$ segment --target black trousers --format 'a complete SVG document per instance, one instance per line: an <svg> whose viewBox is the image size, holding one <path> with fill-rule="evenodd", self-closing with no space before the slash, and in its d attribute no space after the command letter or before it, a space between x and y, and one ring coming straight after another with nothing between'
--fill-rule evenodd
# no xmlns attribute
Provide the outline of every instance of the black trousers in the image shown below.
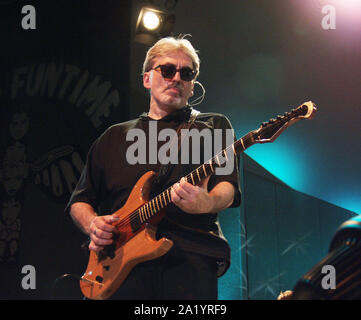
<svg viewBox="0 0 361 320"><path fill-rule="evenodd" d="M197 300L201 299L206 300L216 300L218 297L217 267L216 260L206 256L184 251L174 246L168 253L159 258L139 264L131 272L121 286L110 299L153 300Z"/></svg>

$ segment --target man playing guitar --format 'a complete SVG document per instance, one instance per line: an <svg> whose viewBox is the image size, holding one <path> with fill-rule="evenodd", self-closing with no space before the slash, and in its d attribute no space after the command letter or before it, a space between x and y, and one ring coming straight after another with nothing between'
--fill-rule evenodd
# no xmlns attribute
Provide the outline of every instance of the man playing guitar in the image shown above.
<svg viewBox="0 0 361 320"><path fill-rule="evenodd" d="M111 126L91 146L83 172L67 206L74 221L79 228L90 237L89 249L98 253L113 244L119 233L117 226L118 216L112 214L123 206L137 181L143 174L149 171L159 172L161 164L151 162L148 155L146 163L130 164L126 156L127 150L133 143L127 139L127 134L130 130L139 129L148 137L151 133L150 126L152 122L157 124L157 134L163 129L169 128L175 130L183 123L189 121L193 109L188 104L188 100L192 96L196 79L199 73L200 62L196 51L187 39L168 37L160 40L148 50L143 68L143 86L149 90L150 98L149 112L142 114L139 118ZM159 257L137 264L111 297L115 299L217 299L217 278L225 272L230 262L230 249L220 229L217 213L226 208L240 206L240 196L238 159L234 154L234 167L230 175L211 175L195 186L182 178L200 163L176 164L168 168L168 175L152 189L152 193L160 192L162 188L171 187L170 197L172 202L166 208L164 217L157 225L156 238L164 237L172 241L173 245L167 253ZM232 129L231 125L226 117L217 113L199 113L190 127L199 130ZM162 142L158 141L158 145L146 147L160 149ZM201 149L205 146L200 143L194 148ZM161 200L157 205L163 205Z"/></svg>

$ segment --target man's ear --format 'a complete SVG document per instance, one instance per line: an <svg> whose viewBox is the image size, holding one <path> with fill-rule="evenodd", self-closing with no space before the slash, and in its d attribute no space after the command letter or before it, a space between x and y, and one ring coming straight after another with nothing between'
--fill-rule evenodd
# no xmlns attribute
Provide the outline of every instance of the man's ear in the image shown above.
<svg viewBox="0 0 361 320"><path fill-rule="evenodd" d="M145 72L143 76L143 85L146 89L150 89L151 88L152 80L153 75L152 72Z"/></svg>

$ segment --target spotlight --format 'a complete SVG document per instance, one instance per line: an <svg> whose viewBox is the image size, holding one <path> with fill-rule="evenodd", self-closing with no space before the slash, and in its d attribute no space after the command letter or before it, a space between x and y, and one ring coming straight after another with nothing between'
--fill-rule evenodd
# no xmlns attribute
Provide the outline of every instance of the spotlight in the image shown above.
<svg viewBox="0 0 361 320"><path fill-rule="evenodd" d="M158 39L169 35L171 32L175 23L175 15L163 10L153 8L149 7L143 7L140 12L138 18L135 34L135 40L142 43L149 45L156 41Z"/></svg>
<svg viewBox="0 0 361 320"><path fill-rule="evenodd" d="M160 25L160 18L155 12L151 11L146 11L143 16L142 18L142 22L144 26L147 30L156 30Z"/></svg>

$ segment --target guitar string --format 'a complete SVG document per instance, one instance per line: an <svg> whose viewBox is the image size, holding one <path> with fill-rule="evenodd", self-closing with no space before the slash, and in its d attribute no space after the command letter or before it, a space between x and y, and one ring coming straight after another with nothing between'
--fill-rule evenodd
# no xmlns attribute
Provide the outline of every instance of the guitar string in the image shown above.
<svg viewBox="0 0 361 320"><path fill-rule="evenodd" d="M144 210L146 210L147 215L150 215L150 217L147 216L146 220L145 221L149 220L154 214L167 206L171 201L170 196L169 198L170 191L172 187L170 187L165 190L159 195L152 199L125 218L115 226L119 227L118 228L126 227L127 226L137 219L138 219L141 208L144 208ZM150 211L144 207L151 202L153 202L153 207L155 207L154 202L155 198L156 198L160 197L162 193L163 193L167 194L167 198L168 198L165 205L159 210L155 210L155 212ZM213 166L217 163L211 161L221 154L219 153L214 158L210 159L207 163L203 164L206 168L206 172L207 170L209 176L209 170L212 166L208 163L211 162ZM188 182L192 181L192 179L191 175L199 169L201 167L199 167L193 171L186 176L184 177ZM206 177L203 171L199 171L199 175L203 177L199 180L201 180ZM221 153L226 150L232 147L232 145L228 146L228 147L221 151ZM149 205L152 210L151 205Z"/></svg>
<svg viewBox="0 0 361 320"><path fill-rule="evenodd" d="M140 212L141 208L145 208L143 210L145 212L146 218L142 223L146 221L147 221L154 216L154 214L160 211L165 208L165 207L171 203L171 199L169 195L171 191L172 187L169 187L160 194L149 201L133 212L119 223L115 225L116 227L120 228L128 226L128 224L130 224L134 221L138 219ZM168 195L162 198L167 200L162 202L166 203L163 205L159 205L160 209L152 210L152 206L150 204L147 209L144 207L151 202L153 202L153 207L156 208L156 205L154 205L154 201L157 197L158 199L162 199L161 195L163 194L167 194ZM188 175L184 177L187 181L188 182L192 181L189 173ZM205 164L206 168L210 168L210 164ZM203 180L204 177L205 179L204 173L201 174ZM162 203L161 201L158 202ZM150 205L150 209L149 208Z"/></svg>
<svg viewBox="0 0 361 320"><path fill-rule="evenodd" d="M252 142L252 139L254 139L253 131L243 137L227 147L205 163L208 168L210 167L209 161L213 164L217 164L215 159L225 151L229 152L233 145L236 149L241 146L243 148L239 152L245 151L244 145L247 145L248 142ZM145 208L147 204L153 201L156 197L155 197L139 208L126 217L117 224L115 226L119 229L125 228L133 222L138 219L140 208L144 208L149 215L152 215L144 221L148 221L155 213L149 211ZM193 171L186 176L187 181L191 181L191 174L196 171L199 167ZM170 187L162 192L168 194L172 187ZM167 201L170 201L162 209L170 203L171 199ZM269 130L269 128L264 128L265 131Z"/></svg>
<svg viewBox="0 0 361 320"><path fill-rule="evenodd" d="M149 209L145 209L146 205L152 202L162 194L167 193L169 199L169 195L168 195L172 187L169 187L160 194L149 201L133 212L128 216L123 219L118 223L115 226L119 229L125 228L137 219L138 219L141 208L142 208L146 211L146 215L150 215L150 217L147 217L146 220L141 223L142 224L147 221L156 213L161 210L155 210L155 212L149 211ZM243 137L228 146L212 158L202 165L210 166L209 162L216 165L215 159L219 157L225 151L229 152L233 145L236 149L241 145L243 149L236 153L239 153L243 151L248 148L243 146L249 142L252 142L252 138L254 141L254 131L251 131ZM296 116L296 112L292 112L288 115L284 117L281 124L282 126ZM191 181L191 174L199 169L201 166L194 170L185 177L187 181ZM272 129L266 126L262 129L265 134ZM171 198L168 201L161 209L167 206L171 202ZM271 130L274 131L274 128ZM203 174L201 170L202 176Z"/></svg>
<svg viewBox="0 0 361 320"><path fill-rule="evenodd" d="M147 217L146 221L149 220L155 213L160 211L158 210L154 213L145 208L147 204L153 201L157 198L164 193L169 194L172 187L169 187L160 194L149 201L133 212L128 216L123 219L115 225L118 229L126 227L138 218L141 208L144 208L148 214L151 214L151 217ZM237 149L237 147L242 146L241 140L243 140L243 144L246 144L252 140L253 136L248 137L250 133L245 136L245 137L238 140L231 144L205 163L202 165L205 165L207 169L211 168L210 161L213 165L217 165L216 158L223 153L232 151L231 149L234 145ZM200 166L194 170L186 176L184 178L188 181L192 181L191 175L203 166ZM199 180L201 180L206 177L203 171L200 171L199 175L203 178ZM168 199L166 204L160 209L162 209L168 205L171 201L171 199ZM246 149L238 151L241 152Z"/></svg>

